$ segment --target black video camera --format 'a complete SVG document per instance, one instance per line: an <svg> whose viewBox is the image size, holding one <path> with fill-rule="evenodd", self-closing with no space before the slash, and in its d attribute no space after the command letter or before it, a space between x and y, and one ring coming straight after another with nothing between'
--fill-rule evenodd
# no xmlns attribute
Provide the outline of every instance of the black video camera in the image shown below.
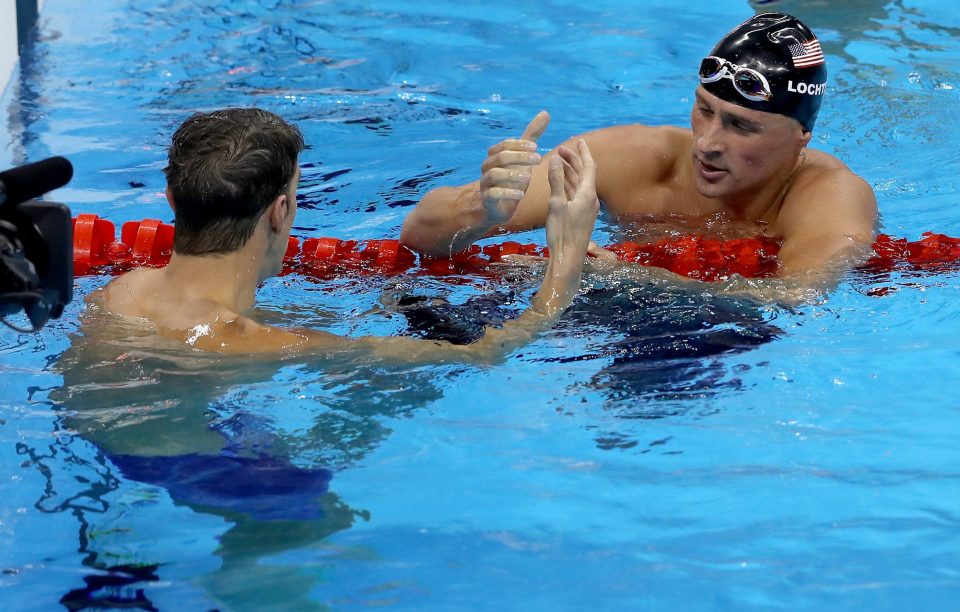
<svg viewBox="0 0 960 612"><path fill-rule="evenodd" d="M37 331L51 318L58 318L73 296L72 225L70 208L62 204L36 201L37 197L66 184L72 178L73 168L69 161L62 157L54 157L0 173L0 321L19 331ZM23 309L33 326L33 330L20 330L5 320L5 316L16 313Z"/></svg>

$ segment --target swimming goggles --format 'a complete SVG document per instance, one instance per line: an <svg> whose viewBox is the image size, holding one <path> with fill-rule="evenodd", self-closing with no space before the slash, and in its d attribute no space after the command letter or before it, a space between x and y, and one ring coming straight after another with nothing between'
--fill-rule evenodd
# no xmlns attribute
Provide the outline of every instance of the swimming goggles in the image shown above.
<svg viewBox="0 0 960 612"><path fill-rule="evenodd" d="M755 70L738 66L722 58L714 56L708 56L701 61L699 72L700 83L712 83L724 78L730 78L737 92L745 98L752 101L769 101L773 96L768 82L762 74Z"/></svg>

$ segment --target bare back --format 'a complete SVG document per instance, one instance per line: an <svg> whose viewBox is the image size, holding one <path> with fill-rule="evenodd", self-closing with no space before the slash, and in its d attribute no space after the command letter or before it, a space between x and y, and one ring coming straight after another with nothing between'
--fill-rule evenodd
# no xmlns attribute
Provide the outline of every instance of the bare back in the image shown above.
<svg viewBox="0 0 960 612"><path fill-rule="evenodd" d="M248 317L237 313L210 299L194 295L168 276L165 269L141 268L124 274L90 296L89 300L111 314L139 320L153 327L157 334L184 342L193 347L208 351L237 353L276 352L304 343L306 337L293 330L283 330L260 324ZM325 335L321 331L313 335Z"/></svg>
<svg viewBox="0 0 960 612"><path fill-rule="evenodd" d="M163 269L141 268L126 273L112 281L102 289L91 295L90 299L95 301L108 312L130 318L145 319L161 329L184 330L199 324L220 320L235 320L239 315L208 299L194 296L176 288Z"/></svg>

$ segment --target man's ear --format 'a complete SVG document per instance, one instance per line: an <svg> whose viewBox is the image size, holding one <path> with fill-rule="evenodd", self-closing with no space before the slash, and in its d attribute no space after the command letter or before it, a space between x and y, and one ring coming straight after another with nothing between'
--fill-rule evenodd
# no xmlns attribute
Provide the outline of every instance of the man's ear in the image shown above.
<svg viewBox="0 0 960 612"><path fill-rule="evenodd" d="M812 131L803 131L800 142L801 149L806 148L812 138Z"/></svg>
<svg viewBox="0 0 960 612"><path fill-rule="evenodd" d="M176 211L176 207L170 187L167 187L165 192L167 201L170 208L175 214Z"/></svg>
<svg viewBox="0 0 960 612"><path fill-rule="evenodd" d="M290 213L290 209L286 194L281 194L271 203L268 212L271 229L275 232L279 232L284 226L286 222L286 218Z"/></svg>

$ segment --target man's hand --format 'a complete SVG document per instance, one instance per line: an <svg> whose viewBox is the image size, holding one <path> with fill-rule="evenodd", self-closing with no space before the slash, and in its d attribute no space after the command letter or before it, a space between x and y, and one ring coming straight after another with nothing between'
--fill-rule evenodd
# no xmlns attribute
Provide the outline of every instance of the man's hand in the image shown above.
<svg viewBox="0 0 960 612"><path fill-rule="evenodd" d="M591 236L599 209L595 186L596 166L586 142L579 139L576 152L568 150L564 160L557 157L551 158L548 175L551 191L546 226L547 240L550 253L543 283L533 302L533 308L549 317L555 317L569 305L579 288L584 261L591 242Z"/></svg>
<svg viewBox="0 0 960 612"><path fill-rule="evenodd" d="M482 166L482 175L479 183L481 203L486 214L488 228L505 223L512 217L520 201L524 196L530 184L532 167L540 163L541 157L537 152L537 140L547 128L550 118L547 112L541 111L531 121L519 139L507 139L491 147L488 151L488 155Z"/></svg>
<svg viewBox="0 0 960 612"><path fill-rule="evenodd" d="M577 152L565 148L561 149L561 156L550 159L549 180L551 189L547 222L547 240L552 259L555 250L560 258L574 257L581 264L591 244L591 236L599 209L595 186L596 166L586 142L582 139L577 142Z"/></svg>
<svg viewBox="0 0 960 612"><path fill-rule="evenodd" d="M599 203L595 188L596 165L585 141L580 140L577 145L578 151L573 151L565 147L560 148L560 157L551 157L548 172L548 179L551 190L548 203L547 240L551 255L555 253L565 261L569 259L571 253L578 254L581 261L585 256L606 261L616 261L616 254L601 247L590 238L599 209ZM524 265L534 265L543 262L544 257L523 255L509 255L504 257L504 261Z"/></svg>

